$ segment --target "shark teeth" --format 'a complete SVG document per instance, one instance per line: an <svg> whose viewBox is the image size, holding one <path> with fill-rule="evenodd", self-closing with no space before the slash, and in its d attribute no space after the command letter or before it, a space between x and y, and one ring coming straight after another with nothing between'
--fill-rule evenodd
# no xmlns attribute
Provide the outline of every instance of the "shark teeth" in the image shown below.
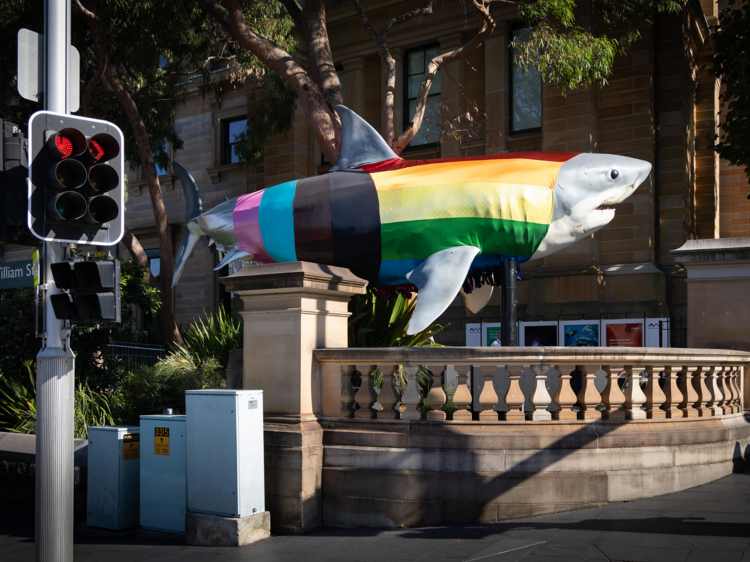
<svg viewBox="0 0 750 562"><path fill-rule="evenodd" d="M605 205L601 205L596 209L602 211L609 210L616 211L616 204L603 204Z"/></svg>

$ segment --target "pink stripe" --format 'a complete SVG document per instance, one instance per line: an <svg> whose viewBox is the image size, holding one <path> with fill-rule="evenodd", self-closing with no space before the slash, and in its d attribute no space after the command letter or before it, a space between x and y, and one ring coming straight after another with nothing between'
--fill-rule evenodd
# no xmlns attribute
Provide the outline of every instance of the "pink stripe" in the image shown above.
<svg viewBox="0 0 750 562"><path fill-rule="evenodd" d="M233 219L234 230L238 240L240 251L245 251L254 255L254 260L264 263L276 263L267 253L263 244L259 220L259 210L265 189L239 197L234 210Z"/></svg>

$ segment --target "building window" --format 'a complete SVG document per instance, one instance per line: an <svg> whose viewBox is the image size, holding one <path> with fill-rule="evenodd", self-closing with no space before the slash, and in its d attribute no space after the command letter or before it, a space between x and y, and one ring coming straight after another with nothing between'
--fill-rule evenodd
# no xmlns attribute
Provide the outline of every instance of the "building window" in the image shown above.
<svg viewBox="0 0 750 562"><path fill-rule="evenodd" d="M157 174L157 176L163 176L168 174L168 168L164 168L159 165L158 162L155 162L155 166ZM162 146L165 153L169 155L167 140L164 140ZM156 157L156 153L154 153L154 157Z"/></svg>
<svg viewBox="0 0 750 562"><path fill-rule="evenodd" d="M518 134L536 132L541 130L542 93L542 85L541 74L534 66L525 70L515 63L511 47L510 51L511 83L510 110L511 114L510 129L511 134ZM511 39L520 42L528 41L531 33L531 28L514 29L511 34Z"/></svg>
<svg viewBox="0 0 750 562"><path fill-rule="evenodd" d="M411 119L416 105L416 98L428 64L434 58L440 54L439 44L428 47L406 52L404 71L404 122L408 123ZM441 71L438 69L428 95L423 120L419 130L410 143L407 148L427 148L438 143L440 139L441 107Z"/></svg>
<svg viewBox="0 0 750 562"><path fill-rule="evenodd" d="M242 145L247 143L247 121L246 116L238 119L229 120L224 123L223 130L223 143L224 151L222 164L230 164L240 162L240 155L242 152Z"/></svg>

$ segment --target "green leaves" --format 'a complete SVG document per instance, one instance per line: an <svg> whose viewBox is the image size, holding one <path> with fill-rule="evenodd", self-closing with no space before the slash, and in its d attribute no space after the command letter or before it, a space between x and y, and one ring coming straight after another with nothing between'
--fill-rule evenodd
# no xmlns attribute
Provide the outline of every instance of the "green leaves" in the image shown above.
<svg viewBox="0 0 750 562"><path fill-rule="evenodd" d="M744 2L731 2L729 6L720 13L719 24L713 34L714 52L709 62L709 71L713 75L721 78L723 88L720 94L720 98L726 109L720 135L713 135L709 137L715 151L733 166L743 166L749 179L750 176L750 5Z"/></svg>

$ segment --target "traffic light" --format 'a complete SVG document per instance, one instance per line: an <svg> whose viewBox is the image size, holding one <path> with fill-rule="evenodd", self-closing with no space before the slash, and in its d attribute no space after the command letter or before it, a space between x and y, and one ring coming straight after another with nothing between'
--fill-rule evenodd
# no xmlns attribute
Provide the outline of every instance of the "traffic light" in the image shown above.
<svg viewBox="0 0 750 562"><path fill-rule="evenodd" d="M28 144L25 135L15 123L0 119L0 242L31 246L41 246L41 241L31 234L27 225L26 214L28 194L27 182L28 170Z"/></svg>
<svg viewBox="0 0 750 562"><path fill-rule="evenodd" d="M32 115L29 121L29 142L30 158L29 177L31 189L28 205L28 228L40 240L100 245L114 245L121 240L124 229L124 180L123 136L119 128L110 122L86 118L41 111Z"/></svg>
<svg viewBox="0 0 750 562"><path fill-rule="evenodd" d="M52 264L51 269L56 286L65 292L50 297L55 317L59 320L68 320L74 323L119 323L121 319L120 272L120 263L116 260L93 261L89 260L82 261L66 261Z"/></svg>

